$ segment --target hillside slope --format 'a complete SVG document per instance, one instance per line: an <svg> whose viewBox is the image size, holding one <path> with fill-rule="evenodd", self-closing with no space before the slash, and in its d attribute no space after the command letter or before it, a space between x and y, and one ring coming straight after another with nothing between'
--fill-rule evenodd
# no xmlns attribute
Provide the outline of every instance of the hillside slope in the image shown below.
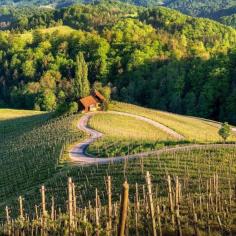
<svg viewBox="0 0 236 236"><path fill-rule="evenodd" d="M201 17L205 17L213 19L219 21L224 24L235 27L236 25L234 21L231 19L235 17L233 16L236 12L236 5L235 1L231 0L200 0L190 0L177 0L173 1L169 1L165 3L166 6L180 11L186 14L193 16Z"/></svg>
<svg viewBox="0 0 236 236"><path fill-rule="evenodd" d="M183 189L183 194L196 194L199 189L195 179L200 176L204 183L217 172L224 190L228 190L228 180L235 175L235 145L215 145L205 146L179 147L173 151L167 149L157 154L153 153L138 160L128 160L116 163L111 162L107 165L97 165L88 166L72 165L58 166L58 160L62 154L68 155L67 151L63 152L63 146L76 142L82 141L84 137L80 131L75 129L78 119L82 116L78 115L69 117L53 118L47 113L40 114L27 111L0 110L0 122L1 168L0 203L0 221L5 220L5 206L9 206L11 218L16 218L19 214L17 197L21 195L23 199L24 214L28 214L30 218L34 213L35 206L41 211L39 186L44 184L46 188L46 199L48 212L51 212L51 201L56 211L66 212L67 190L68 176L72 177L76 187L77 203L80 210L94 202L95 188L99 189L101 204L106 204L107 198L104 177L111 176L112 180L112 199L116 202L120 197L120 187L125 178L130 183L130 200L132 201L136 183L141 186L145 180L144 172L151 171L153 183L158 183L163 198L166 193L166 173L172 176L178 175L181 182L188 177L188 186ZM167 113L152 110L127 104L115 103L110 108L118 111L122 109L126 112L134 112L142 116L148 116L158 120L163 123L173 121L179 126L178 120L190 127L190 122L196 131L196 124L199 131L218 126L214 122ZM104 129L104 123L107 115L111 125L116 125L118 132L111 131L113 138L126 138L131 131L129 126L131 122L133 129L140 129L139 138L146 137L151 128L150 126L133 119L124 119L119 116L113 117L104 113L95 118L92 125ZM62 230L64 224L60 224L54 227L49 224L47 229L51 232ZM155 140L161 133L155 129L156 134L149 138ZM64 222L66 213L65 213L59 222ZM33 227L42 223L34 221ZM117 126L118 118L122 127ZM17 118L12 119L15 113ZM110 129L105 133L109 135ZM121 146L117 142L116 147ZM62 217L61 213L56 216ZM10 130L5 130L6 126ZM130 228L134 227L130 223ZM26 223L27 219L21 225Z"/></svg>
<svg viewBox="0 0 236 236"><path fill-rule="evenodd" d="M53 118L51 113L41 113L33 111L12 110L0 109L0 193L0 205L4 203L6 200L15 199L20 195L38 186L58 172L60 159L63 155L63 149L67 144L80 139L83 138L83 133L77 130L73 129L73 121L76 117Z"/></svg>
<svg viewBox="0 0 236 236"><path fill-rule="evenodd" d="M20 28L15 28L16 33L0 32L0 65L2 69L0 73L1 78L0 87L0 104L28 109L54 110L59 106L76 101L79 94L73 89L75 81L79 75L75 73L81 65L78 61L78 54L82 57L88 70L87 77L91 86L99 82L103 86L108 84L111 88L113 98L158 109L236 123L235 88L235 76L234 65L236 37L236 30L207 19L197 19L163 7L148 9L139 8L120 3L111 4L79 5L60 10L53 15L52 22L57 22L58 26L27 31L19 35Z"/></svg>

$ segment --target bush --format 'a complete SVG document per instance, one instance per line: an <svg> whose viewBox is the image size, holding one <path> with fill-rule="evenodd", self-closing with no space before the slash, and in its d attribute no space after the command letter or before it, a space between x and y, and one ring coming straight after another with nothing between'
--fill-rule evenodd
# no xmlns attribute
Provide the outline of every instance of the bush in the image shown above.
<svg viewBox="0 0 236 236"><path fill-rule="evenodd" d="M71 102L68 107L68 109L67 113L69 114L73 114L78 112L78 103L76 102Z"/></svg>
<svg viewBox="0 0 236 236"><path fill-rule="evenodd" d="M61 115L62 114L73 114L78 112L78 103L74 102L72 102L68 104L66 103L62 103L58 105L56 110L57 114Z"/></svg>

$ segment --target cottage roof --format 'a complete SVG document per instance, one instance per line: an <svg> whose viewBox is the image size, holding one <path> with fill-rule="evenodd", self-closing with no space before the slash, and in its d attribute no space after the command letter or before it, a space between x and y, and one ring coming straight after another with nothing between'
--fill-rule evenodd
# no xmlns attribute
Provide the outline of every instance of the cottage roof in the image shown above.
<svg viewBox="0 0 236 236"><path fill-rule="evenodd" d="M101 93L96 90L93 91L93 92L95 96L101 100L102 101L106 100L105 99L105 98Z"/></svg>
<svg viewBox="0 0 236 236"><path fill-rule="evenodd" d="M98 103L98 101L92 96L88 96L86 97L85 97L81 99L80 100L80 101L83 105L85 107L89 107L90 105L94 105Z"/></svg>

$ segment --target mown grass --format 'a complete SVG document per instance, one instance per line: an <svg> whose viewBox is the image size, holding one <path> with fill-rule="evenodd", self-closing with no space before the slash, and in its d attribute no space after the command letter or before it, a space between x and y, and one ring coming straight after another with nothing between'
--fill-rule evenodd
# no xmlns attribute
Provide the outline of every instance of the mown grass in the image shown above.
<svg viewBox="0 0 236 236"><path fill-rule="evenodd" d="M204 142L222 142L221 138L218 134L218 132L220 125L215 122L199 118L184 116L166 112L150 109L145 108L125 103L113 102L110 106L110 110L126 112L133 114L137 114L151 119L160 123L172 129L178 133L184 136L187 140L191 141ZM228 140L229 141L236 141L236 135L232 134Z"/></svg>
<svg viewBox="0 0 236 236"><path fill-rule="evenodd" d="M89 126L94 129L105 134L107 136L115 138L138 140L155 141L160 140L164 141L165 140L175 140L175 138L154 126L145 122L132 117L125 116L116 114L102 113L101 114L97 114L92 117L89 121Z"/></svg>
<svg viewBox="0 0 236 236"><path fill-rule="evenodd" d="M3 120L14 119L18 117L23 117L32 116L36 115L35 116L40 114L44 114L44 112L28 110L20 110L4 109L0 109L0 120Z"/></svg>
<svg viewBox="0 0 236 236"><path fill-rule="evenodd" d="M122 156L151 150L155 150L168 146L187 142L183 141L179 141L174 137L154 126L150 124L132 117L117 114L101 113L93 116L89 121L89 126L94 129L104 134L104 137L95 142L89 146L88 153L96 156L103 157L107 157Z"/></svg>

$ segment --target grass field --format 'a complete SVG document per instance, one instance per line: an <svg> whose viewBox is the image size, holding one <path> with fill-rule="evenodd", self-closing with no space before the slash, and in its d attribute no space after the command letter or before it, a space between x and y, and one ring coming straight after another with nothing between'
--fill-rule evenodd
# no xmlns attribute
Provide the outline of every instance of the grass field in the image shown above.
<svg viewBox="0 0 236 236"><path fill-rule="evenodd" d="M162 124L174 130L178 133L183 135L186 139L190 141L205 142L218 142L222 140L218 134L219 126L216 122L212 122L210 121L192 117L184 116L166 112L144 108L129 104L115 102L110 105L110 110L125 112L130 112L128 113L137 114L149 118ZM236 141L236 136L232 134L228 141Z"/></svg>
<svg viewBox="0 0 236 236"><path fill-rule="evenodd" d="M89 124L90 127L102 133L107 136L114 138L125 139L153 141L175 140L175 138L169 135L163 131L152 125L140 120L130 117L114 114L97 114L90 119Z"/></svg>
<svg viewBox="0 0 236 236"><path fill-rule="evenodd" d="M61 26L57 26L43 29L41 29L39 31L45 34L47 33L51 34L57 31L60 35L66 35L71 33L75 31L75 30L68 26L64 26L65 25Z"/></svg>
<svg viewBox="0 0 236 236"><path fill-rule="evenodd" d="M28 110L14 110L14 111L11 109L0 109L0 121L3 120L14 119L20 117L35 116L40 114L44 114L44 112L40 112Z"/></svg>
<svg viewBox="0 0 236 236"><path fill-rule="evenodd" d="M67 35L75 31L75 30L68 26L54 26L56 27L52 27L43 29L38 29L36 30L43 34L54 34L52 33L56 32L61 36ZM33 39L33 32L35 31L29 31L24 33L18 34L13 34L14 40L16 40L20 37L22 39L21 42L28 43L32 43Z"/></svg>
<svg viewBox="0 0 236 236"><path fill-rule="evenodd" d="M104 137L90 145L88 152L89 153L95 156L104 157L108 157L121 156L162 148L167 145L173 145L183 143L185 143L185 140L179 141L174 137L165 132L150 124L132 117L125 116L116 114L101 113L103 114L97 114L92 117L89 122L89 126L94 129L104 134Z"/></svg>

